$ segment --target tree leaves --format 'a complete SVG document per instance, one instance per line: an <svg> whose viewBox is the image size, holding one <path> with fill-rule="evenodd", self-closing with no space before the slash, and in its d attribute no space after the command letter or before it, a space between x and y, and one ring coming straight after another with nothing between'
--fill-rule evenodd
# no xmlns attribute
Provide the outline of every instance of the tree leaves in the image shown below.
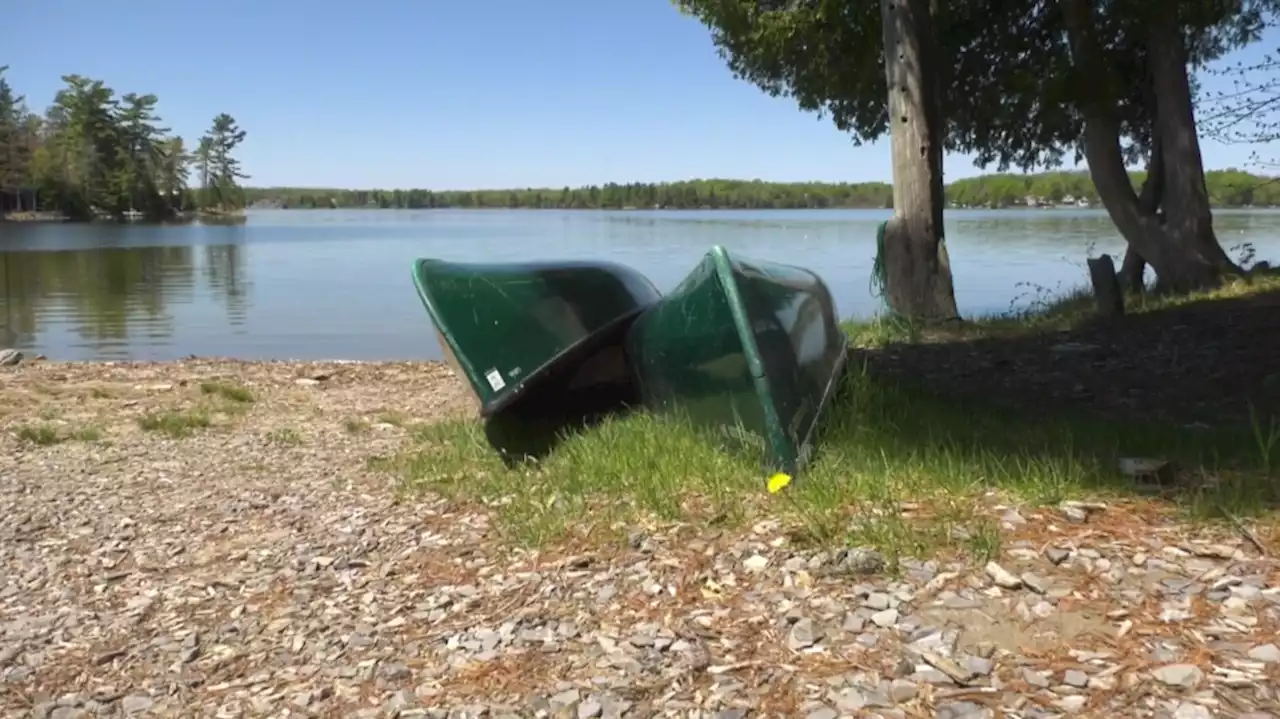
<svg viewBox="0 0 1280 719"><path fill-rule="evenodd" d="M1059 166L1069 155L1078 162L1082 119L1078 107L1091 96L1106 95L1116 108L1129 161L1136 161L1148 147L1151 109L1143 25L1153 12L1177 11L1188 41L1189 59L1195 67L1255 40L1278 10L1279 0L1110 0L1096 20L1104 56L1098 64L1107 70L1102 76L1083 76L1072 62L1058 1L953 0L937 3L944 142L947 151L973 153L980 168L995 164L999 170ZM887 130L886 97L878 3L837 0L673 0L680 9L709 28L713 41L735 76L755 84L770 95L792 97L801 108L829 117L838 128L850 133L855 144L881 137Z"/></svg>
<svg viewBox="0 0 1280 719"><path fill-rule="evenodd" d="M102 81L75 74L63 76L63 82L43 120L27 110L21 97L15 96L0 70L0 193L12 193L14 207L21 205L21 188L37 185L42 205L79 220L100 216L123 217L136 210L151 219L167 219L190 204L185 192L192 159L180 137L171 135L156 112L159 100L155 94L126 93L120 97ZM216 117L210 134L216 138L218 178L230 178L230 187L245 176L231 153L246 135L226 113Z"/></svg>

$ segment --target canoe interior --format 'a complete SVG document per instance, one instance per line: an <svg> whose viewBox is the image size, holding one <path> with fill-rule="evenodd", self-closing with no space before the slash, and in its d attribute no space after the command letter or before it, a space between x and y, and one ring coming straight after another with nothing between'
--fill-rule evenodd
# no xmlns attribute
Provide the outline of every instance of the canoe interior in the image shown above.
<svg viewBox="0 0 1280 719"><path fill-rule="evenodd" d="M713 429L722 444L734 449L758 452L768 468L799 472L808 461L822 414L843 375L848 341L837 324L834 304L828 288L817 275L803 268L731 256L723 247L714 247L686 279L633 323L626 339L642 402L651 410L680 413L700 426Z"/></svg>
<svg viewBox="0 0 1280 719"><path fill-rule="evenodd" d="M662 296L647 278L629 267L604 262L455 263L421 258L413 266L414 284L433 323L446 361L466 380L480 407L491 443L501 452L534 453L523 449L541 447L547 433L558 434L568 426L620 407L635 394L633 374L622 346L631 322Z"/></svg>
<svg viewBox="0 0 1280 719"><path fill-rule="evenodd" d="M607 417L628 411L640 404L640 396L623 344L630 323L618 323L608 332L597 336L589 353L580 361L567 361L556 364L541 381L529 386L520 398L484 419L484 430L488 443L509 463L544 457L568 434L587 429Z"/></svg>

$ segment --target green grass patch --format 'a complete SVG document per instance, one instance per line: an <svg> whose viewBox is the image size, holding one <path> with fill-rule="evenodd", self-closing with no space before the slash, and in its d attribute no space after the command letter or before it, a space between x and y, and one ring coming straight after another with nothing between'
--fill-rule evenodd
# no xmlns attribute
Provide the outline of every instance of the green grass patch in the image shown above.
<svg viewBox="0 0 1280 719"><path fill-rule="evenodd" d="M56 425L42 423L21 426L17 431L17 436L23 441L40 446L49 446L63 442L67 438Z"/></svg>
<svg viewBox="0 0 1280 719"><path fill-rule="evenodd" d="M377 416L377 422L388 425L400 428L406 428L411 422L410 417L401 411L395 410L381 410Z"/></svg>
<svg viewBox="0 0 1280 719"><path fill-rule="evenodd" d="M74 430L71 434L71 438L77 441L88 442L96 442L101 440L103 435L101 428L96 426L86 426Z"/></svg>
<svg viewBox="0 0 1280 719"><path fill-rule="evenodd" d="M290 428L278 428L268 433L267 437L268 441L274 444L289 446L296 446L302 444L302 439L298 432Z"/></svg>
<svg viewBox="0 0 1280 719"><path fill-rule="evenodd" d="M95 426L89 426L68 430L63 427L49 423L26 425L19 427L16 433L20 440L40 446L50 446L71 440L86 442L95 442L100 440L102 436L101 429Z"/></svg>
<svg viewBox="0 0 1280 719"><path fill-rule="evenodd" d="M1131 493L1133 484L1117 468L1120 457L1158 457L1211 477L1211 483L1180 498L1187 510L1202 515L1256 513L1280 501L1280 484L1273 475L1280 457L1280 420L1260 423L1255 432L1242 429L1203 430L1052 418L1030 419L878 383L855 368L829 411L818 453L809 469L779 495L769 495L759 458L721 451L702 433L682 422L641 414L611 420L588 432L570 437L543 462L504 467L474 422L455 422L421 428L415 450L382 466L400 472L408 489L427 489L493 507L513 541L535 545L559 538L571 530L614 531L648 520L691 521L733 526L767 517L780 517L802 538L818 543L871 544L895 556L919 556L948 546L982 557L999 551L999 534L994 519L979 511L988 492L1035 504L1054 504L1067 499ZM909 503L928 508L924 516L914 517L903 508Z"/></svg>
<svg viewBox="0 0 1280 719"><path fill-rule="evenodd" d="M358 418L346 418L343 422L343 427L346 432L353 435L364 434L371 430L371 424L366 420Z"/></svg>
<svg viewBox="0 0 1280 719"><path fill-rule="evenodd" d="M139 427L145 431L161 433L173 438L180 438L189 436L194 430L208 428L211 424L211 419L208 411L202 408L198 408L185 411L168 411L149 413L138 419Z"/></svg>
<svg viewBox="0 0 1280 719"><path fill-rule="evenodd" d="M1030 293L1035 299L1019 310L967 318L962 324L944 329L946 336L953 338L1005 337L1075 329L1095 317L1095 301L1089 287L1078 287L1056 295L1041 286ZM1182 295L1168 295L1151 293L1127 295L1125 300L1126 314L1135 315L1209 301L1242 298L1263 293L1280 292L1280 270L1270 270L1243 277L1229 279L1216 289ZM908 319L885 314L869 319L848 320L841 324L856 347L878 347L890 344L917 343L929 336L929 329Z"/></svg>
<svg viewBox="0 0 1280 719"><path fill-rule="evenodd" d="M236 385L210 381L202 383L200 387L202 394L217 397L232 403L243 404L253 403L255 399L252 393L246 388Z"/></svg>

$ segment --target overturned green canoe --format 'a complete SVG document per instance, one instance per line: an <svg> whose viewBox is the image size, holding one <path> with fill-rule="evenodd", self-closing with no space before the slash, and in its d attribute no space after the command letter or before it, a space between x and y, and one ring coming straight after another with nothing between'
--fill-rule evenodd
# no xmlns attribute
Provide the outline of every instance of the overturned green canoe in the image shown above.
<svg viewBox="0 0 1280 719"><path fill-rule="evenodd" d="M727 445L761 447L766 463L772 468L795 473L807 463L822 413L839 384L847 357L847 338L838 325L831 293L817 274L803 268L733 257L723 247L715 246L683 282L635 320L628 333L627 348L645 406L656 411L678 412L701 426L715 428Z"/></svg>
<svg viewBox="0 0 1280 719"><path fill-rule="evenodd" d="M610 410L634 397L635 384L622 347L631 321L662 296L647 278L626 266L604 262L457 263L436 259L415 259L412 271L414 285L437 331L440 345L448 363L469 382L486 423L490 441L501 451L536 454L562 424Z"/></svg>

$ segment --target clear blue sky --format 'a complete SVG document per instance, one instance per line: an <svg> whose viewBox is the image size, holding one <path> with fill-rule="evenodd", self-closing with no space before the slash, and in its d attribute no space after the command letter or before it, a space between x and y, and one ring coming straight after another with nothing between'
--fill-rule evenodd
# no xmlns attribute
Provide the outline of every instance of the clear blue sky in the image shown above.
<svg viewBox="0 0 1280 719"><path fill-rule="evenodd" d="M699 22L680 15L667 0L341 0L228 0L206 3L184 0L12 0L0 14L0 63L12 65L7 77L41 111L56 93L62 74L77 73L104 80L118 92L155 92L166 124L193 142L218 112L230 112L248 133L240 155L252 185L462 188L546 186L719 177L858 182L890 179L888 140L857 148L830 123L732 77ZM1204 143L1206 167L1244 166L1251 150ZM967 157L947 157L947 180L981 173ZM1256 55L1280 45L1274 34L1246 53Z"/></svg>

